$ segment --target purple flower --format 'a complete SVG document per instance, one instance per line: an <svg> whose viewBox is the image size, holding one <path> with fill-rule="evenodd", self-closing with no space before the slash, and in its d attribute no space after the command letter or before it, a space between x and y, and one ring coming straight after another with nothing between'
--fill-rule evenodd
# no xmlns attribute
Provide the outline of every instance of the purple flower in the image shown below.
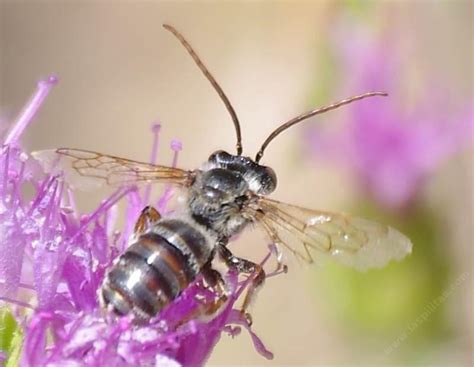
<svg viewBox="0 0 474 367"><path fill-rule="evenodd" d="M107 268L111 266L113 259L124 250L138 214L150 200L151 187L146 187L143 193L132 187L120 188L102 202L96 210L86 214L77 213L74 195L63 182L56 177L43 173L37 162L20 148L19 139L57 80L51 78L40 83L36 92L6 136L0 157L0 300L9 303L24 331L24 340L19 364L23 366L101 366L105 365L134 366L140 365L161 366L203 365L224 331L235 337L243 326L248 330L258 352L267 358L273 357L253 332L240 312L234 308L235 302L247 288L250 279L239 280L237 274L229 270L225 277L229 292L229 301L210 320L186 319L186 315L215 300L217 295L205 286L199 277L184 293L146 325L138 326L133 324L130 317L115 318L99 308L97 293ZM117 214L117 203L126 201L126 224L118 233L114 227ZM172 196L172 189L168 186L157 204L161 212L166 213L169 200ZM154 162L158 146L159 125L155 124L153 130L152 162ZM176 165L180 142L172 142L175 154L172 165ZM272 254L271 250L262 263ZM33 190L32 196L25 193Z"/></svg>
<svg viewBox="0 0 474 367"><path fill-rule="evenodd" d="M334 43L341 46L335 52L341 67L345 87L341 93L356 93L374 90L383 90L389 92L389 97L365 100L348 107L345 117L347 121L340 131L325 131L319 126L312 126L306 136L310 148L315 155L328 157L349 168L353 173L361 187L378 202L391 209L400 209L406 207L417 196L427 179L443 161L464 148L472 141L474 122L474 111L472 103L460 108L450 99L450 92L441 90L439 86L427 83L421 96L412 107L407 104L402 81L407 69L403 67L400 55L396 53L397 41L388 37L373 40L366 34L357 31L350 42L342 42L338 37Z"/></svg>

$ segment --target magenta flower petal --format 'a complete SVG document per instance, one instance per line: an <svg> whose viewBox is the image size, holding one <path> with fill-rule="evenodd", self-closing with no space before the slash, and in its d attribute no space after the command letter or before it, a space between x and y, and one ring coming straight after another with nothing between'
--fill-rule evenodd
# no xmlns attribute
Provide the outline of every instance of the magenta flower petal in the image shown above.
<svg viewBox="0 0 474 367"><path fill-rule="evenodd" d="M26 215L25 210L20 206L21 200L20 186L24 177L24 166L25 156L16 148L12 148L8 146L3 146L0 158L0 184L2 185L0 193L0 252L5 255L0 258L0 297L10 297L15 295L19 285L24 259L24 252L27 241L27 236L23 234L22 221Z"/></svg>
<svg viewBox="0 0 474 367"><path fill-rule="evenodd" d="M15 145L22 134L31 121L35 116L54 85L58 82L57 76L50 76L48 79L38 82L37 89L29 101L19 115L16 122L13 124L4 141L4 145Z"/></svg>

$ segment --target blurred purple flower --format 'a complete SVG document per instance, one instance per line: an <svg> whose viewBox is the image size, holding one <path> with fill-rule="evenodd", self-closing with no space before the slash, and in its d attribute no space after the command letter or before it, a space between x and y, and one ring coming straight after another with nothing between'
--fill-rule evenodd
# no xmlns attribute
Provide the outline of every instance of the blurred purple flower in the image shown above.
<svg viewBox="0 0 474 367"><path fill-rule="evenodd" d="M179 297L147 325L136 326L126 317L118 319L104 313L99 307L96 294L106 270L115 258L125 247L137 216L150 198L150 186L142 194L135 188L121 188L101 203L97 209L86 215L80 215L75 208L73 193L57 178L43 173L36 162L19 147L18 139L36 114L48 93L56 82L56 77L39 83L37 91L7 135L0 156L0 300L10 304L24 330L24 338L20 364L24 366L102 366L106 365L129 366L145 365L158 366L203 365L224 331L235 337L243 326L248 330L258 352L267 358L273 356L250 329L242 315L234 307L235 302L248 285L249 279L239 281L237 274L230 271L225 275L230 294L228 303L210 320L192 320L183 322L186 316L207 302L212 302L217 296L198 279ZM117 203L126 200L126 223L122 232L114 231ZM168 187L157 204L163 213L172 193ZM154 125L153 162L157 153L159 125ZM171 148L175 151L174 165L181 145L174 141ZM29 188L34 190L33 197L26 195ZM25 308L28 312L19 312Z"/></svg>
<svg viewBox="0 0 474 367"><path fill-rule="evenodd" d="M370 40L368 34L358 33L348 42L337 38L334 44L340 45L336 52L336 57L342 69L342 75L347 76L344 80L344 94L349 90L355 94L368 91L381 90L389 92L389 97L365 100L348 107L345 117L347 121L340 131L326 131L318 125L310 127L306 139L311 150L315 155L332 159L352 171L362 189L381 204L391 209L403 209L416 197L426 180L444 160L463 149L472 142L474 129L474 106L470 100L468 105L460 109L450 99L450 94L439 90L439 86L430 84L424 90L423 96L415 106L407 106L407 102L401 102L403 97L402 75L405 70L402 66L401 55L396 53L397 42L389 37L381 39Z"/></svg>

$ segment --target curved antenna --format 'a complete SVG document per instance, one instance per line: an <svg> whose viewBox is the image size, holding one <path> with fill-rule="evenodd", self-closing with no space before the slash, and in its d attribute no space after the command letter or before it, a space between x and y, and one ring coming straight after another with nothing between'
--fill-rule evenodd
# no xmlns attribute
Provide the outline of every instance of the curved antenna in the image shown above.
<svg viewBox="0 0 474 367"><path fill-rule="evenodd" d="M231 116L235 127L237 139L236 147L237 151L237 155L242 155L242 146L241 131L239 121L235 111L227 97L220 86L211 74L207 69L191 46L179 32L172 26L167 24L163 24L163 27L174 35L186 49L196 64L202 72L212 85L222 100Z"/></svg>
<svg viewBox="0 0 474 367"><path fill-rule="evenodd" d="M264 151L270 142L281 133L285 130L294 125L313 116L332 110L336 109L341 106L346 105L359 100L370 97L377 96L388 96L388 94L384 92L369 92L364 94L348 98L324 107L312 110L308 112L302 114L294 118L283 124L271 133L264 142L261 147L256 156L255 161L258 163L261 159L263 155Z"/></svg>

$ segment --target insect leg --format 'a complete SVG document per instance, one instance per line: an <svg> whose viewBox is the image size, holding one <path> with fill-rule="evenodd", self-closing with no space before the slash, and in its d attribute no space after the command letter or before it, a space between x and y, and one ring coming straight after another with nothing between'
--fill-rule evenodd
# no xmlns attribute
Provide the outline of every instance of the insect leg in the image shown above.
<svg viewBox="0 0 474 367"><path fill-rule="evenodd" d="M134 230L134 235L138 235L146 231L150 226L151 225L155 223L159 220L161 219L161 215L154 207L150 206L146 206L142 211L135 225Z"/></svg>
<svg viewBox="0 0 474 367"><path fill-rule="evenodd" d="M265 272L261 266L248 260L234 256L230 250L224 245L220 244L218 247L218 252L220 256L226 264L226 265L235 269L240 273L248 274L252 279L246 294L244 300L241 310L241 312L247 320L249 327L252 323L252 316L246 311L255 298L259 289L264 283L266 276Z"/></svg>
<svg viewBox="0 0 474 367"><path fill-rule="evenodd" d="M201 274L205 281L208 287L212 289L217 295L217 299L210 303L204 303L199 307L191 312L178 322L178 326L182 325L191 320L198 318L202 318L211 317L217 313L227 301L228 297L224 279L223 279L221 274L217 270L213 269L210 263L201 268Z"/></svg>
<svg viewBox="0 0 474 367"><path fill-rule="evenodd" d="M211 264L203 268L201 272L205 280L208 285L218 296L217 300L212 304L210 304L204 313L207 315L211 315L218 311L225 303L228 299L224 278L223 280L221 273L211 267Z"/></svg>

